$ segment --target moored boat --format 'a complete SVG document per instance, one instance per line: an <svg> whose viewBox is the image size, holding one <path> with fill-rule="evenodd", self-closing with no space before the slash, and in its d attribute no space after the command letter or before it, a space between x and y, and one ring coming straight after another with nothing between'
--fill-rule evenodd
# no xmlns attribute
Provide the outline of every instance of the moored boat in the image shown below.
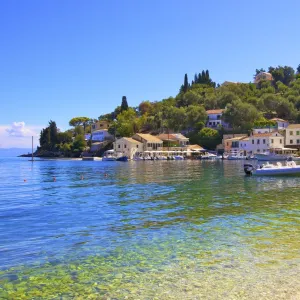
<svg viewBox="0 0 300 300"><path fill-rule="evenodd" d="M297 152L297 149L291 148L273 148L275 149L270 149L270 151L265 153L256 153L255 156L257 160L262 161L285 161L290 158L291 158L294 160L298 160L296 157L295 153Z"/></svg>
<svg viewBox="0 0 300 300"><path fill-rule="evenodd" d="M244 167L244 171L246 175L265 176L287 175L300 175L300 165L298 165L293 161L286 161L286 165L282 165L282 163L278 162L276 163L278 164L270 164L268 161L267 163L257 167L255 167L251 164L245 164Z"/></svg>
<svg viewBox="0 0 300 300"><path fill-rule="evenodd" d="M104 155L102 159L102 161L116 161L117 158L114 156L114 150L107 150L104 154Z"/></svg>

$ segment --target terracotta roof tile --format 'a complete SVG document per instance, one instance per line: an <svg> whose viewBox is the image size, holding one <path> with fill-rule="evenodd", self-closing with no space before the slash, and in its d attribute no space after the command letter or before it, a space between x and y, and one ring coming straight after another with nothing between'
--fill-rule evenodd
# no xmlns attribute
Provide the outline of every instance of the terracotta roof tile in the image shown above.
<svg viewBox="0 0 300 300"><path fill-rule="evenodd" d="M144 134L138 133L135 135L137 135L147 141L147 142L162 143L162 140L157 137L150 134Z"/></svg>
<svg viewBox="0 0 300 300"><path fill-rule="evenodd" d="M206 113L209 114L222 114L224 110L225 109L216 109L214 110L207 110Z"/></svg>
<svg viewBox="0 0 300 300"><path fill-rule="evenodd" d="M295 129L300 128L300 124L291 124L286 128L289 129Z"/></svg>
<svg viewBox="0 0 300 300"><path fill-rule="evenodd" d="M254 134L251 136L256 137L266 137L275 136L273 135L277 133L279 137L282 137L282 135L277 132L271 132L267 133L260 133Z"/></svg>

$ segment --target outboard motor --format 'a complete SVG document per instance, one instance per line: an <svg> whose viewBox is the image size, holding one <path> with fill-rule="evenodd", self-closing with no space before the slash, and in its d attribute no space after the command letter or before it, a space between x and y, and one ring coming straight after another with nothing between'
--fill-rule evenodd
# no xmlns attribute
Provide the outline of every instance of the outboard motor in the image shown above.
<svg viewBox="0 0 300 300"><path fill-rule="evenodd" d="M244 164L244 171L246 175L250 175L251 176L253 172L254 168L252 164Z"/></svg>

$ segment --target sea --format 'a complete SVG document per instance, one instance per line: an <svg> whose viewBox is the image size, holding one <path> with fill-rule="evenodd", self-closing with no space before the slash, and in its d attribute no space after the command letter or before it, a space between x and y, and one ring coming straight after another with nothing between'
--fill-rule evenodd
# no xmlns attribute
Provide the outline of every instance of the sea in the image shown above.
<svg viewBox="0 0 300 300"><path fill-rule="evenodd" d="M248 177L243 174L243 161L146 161L112 162L72 160L39 160L32 162L27 158L6 158L0 158L0 299L216 299L300 299L300 177Z"/></svg>

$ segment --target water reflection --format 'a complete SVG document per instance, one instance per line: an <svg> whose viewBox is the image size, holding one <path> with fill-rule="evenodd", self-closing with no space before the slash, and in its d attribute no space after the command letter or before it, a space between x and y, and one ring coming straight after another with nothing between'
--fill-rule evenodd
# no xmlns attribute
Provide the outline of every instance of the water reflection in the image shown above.
<svg viewBox="0 0 300 300"><path fill-rule="evenodd" d="M13 281L17 273L25 277L20 282L35 290L41 280L45 286L44 296L50 297L51 292L46 282L60 289L67 289L66 296L75 295L66 287L71 282L74 290L81 294L80 289L100 281L106 284L97 291L95 285L89 293L97 292L103 295L107 293L117 298L127 293L123 288L134 289L138 284L146 290L146 285L153 288L158 280L164 287L169 273L177 280L191 279L191 284L185 283L187 289L199 284L199 273L206 280L213 279L221 285L220 280L209 274L218 270L220 277L230 285L225 277L228 272L236 282L241 283L242 270L250 271L254 269L264 278L264 269L268 270L276 265L284 269L292 265L289 272L281 271L288 277L294 274L299 247L299 183L297 178L269 178L244 177L242 162L166 161L117 163L113 162L47 161L28 167L27 162L14 162L0 165L0 175L5 171L10 180L1 175L3 182L0 191L0 261L6 280ZM25 272L32 274L38 272L38 281L26 279ZM152 283L143 274L151 274ZM10 267L23 265L13 272ZM61 283L55 282L55 277L63 279ZM153 293L147 288L147 299ZM28 179L25 185L22 179L25 175ZM178 288L181 284L174 283L174 290ZM46 278L43 273L54 273ZM110 282L117 282L109 288ZM141 297L136 293L134 298ZM53 176L57 179L54 183Z"/></svg>

